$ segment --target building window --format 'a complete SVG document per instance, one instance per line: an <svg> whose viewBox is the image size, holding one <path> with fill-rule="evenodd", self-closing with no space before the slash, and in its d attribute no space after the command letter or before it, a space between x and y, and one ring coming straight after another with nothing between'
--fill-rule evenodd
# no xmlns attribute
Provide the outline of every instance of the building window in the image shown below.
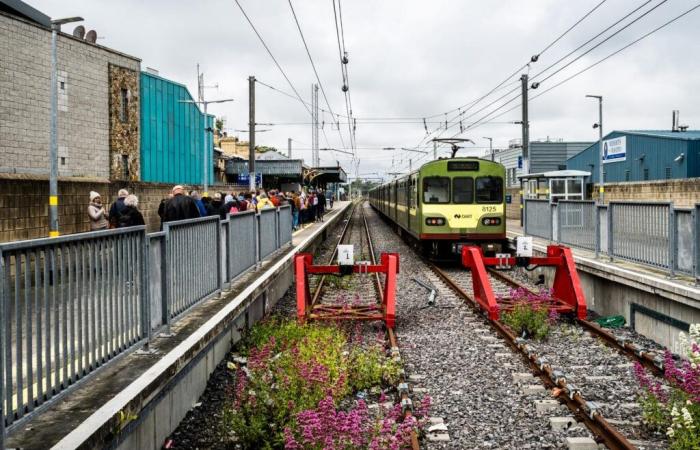
<svg viewBox="0 0 700 450"><path fill-rule="evenodd" d="M628 182L630 181L630 170L628 169L626 170L625 171L625 181Z"/></svg>
<svg viewBox="0 0 700 450"><path fill-rule="evenodd" d="M128 121L129 94L128 89L121 89L120 94L120 121L124 123Z"/></svg>
<svg viewBox="0 0 700 450"><path fill-rule="evenodd" d="M644 181L649 180L649 170L648 168L644 168L643 173L643 179L646 180Z"/></svg>
<svg viewBox="0 0 700 450"><path fill-rule="evenodd" d="M65 81L60 81L60 90L64 91L65 89Z"/></svg>
<svg viewBox="0 0 700 450"><path fill-rule="evenodd" d="M65 157L61 157L60 159L61 165L65 165L66 161L66 158Z"/></svg>
<svg viewBox="0 0 700 450"><path fill-rule="evenodd" d="M671 167L666 167L665 170L665 178L667 179L671 179L672 177Z"/></svg>
<svg viewBox="0 0 700 450"><path fill-rule="evenodd" d="M123 173L124 179L129 179L130 172L129 169L129 160L128 155L124 154L122 155L122 159Z"/></svg>

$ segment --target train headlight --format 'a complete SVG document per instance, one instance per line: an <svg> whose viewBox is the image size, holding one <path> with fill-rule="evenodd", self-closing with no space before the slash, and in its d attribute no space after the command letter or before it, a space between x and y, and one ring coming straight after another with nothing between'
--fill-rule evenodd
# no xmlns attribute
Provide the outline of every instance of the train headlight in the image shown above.
<svg viewBox="0 0 700 450"><path fill-rule="evenodd" d="M443 218L426 218L425 221L426 225L431 226L441 226L445 224L445 219Z"/></svg>
<svg viewBox="0 0 700 450"><path fill-rule="evenodd" d="M482 224L485 226L496 226L501 224L501 218L486 217L481 220Z"/></svg>

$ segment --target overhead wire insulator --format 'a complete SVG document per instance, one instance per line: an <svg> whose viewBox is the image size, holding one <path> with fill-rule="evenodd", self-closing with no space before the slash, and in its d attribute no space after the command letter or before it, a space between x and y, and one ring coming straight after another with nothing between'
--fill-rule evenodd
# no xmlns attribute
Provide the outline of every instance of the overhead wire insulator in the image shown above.
<svg viewBox="0 0 700 450"><path fill-rule="evenodd" d="M423 122L426 135L430 134L429 133L427 126L427 123L425 118L423 118Z"/></svg>
<svg viewBox="0 0 700 450"><path fill-rule="evenodd" d="M343 84L342 89L343 92L348 92L349 88L347 85L348 84Z"/></svg>
<svg viewBox="0 0 700 450"><path fill-rule="evenodd" d="M341 60L342 64L348 64L349 60L347 56L347 52L345 52Z"/></svg>

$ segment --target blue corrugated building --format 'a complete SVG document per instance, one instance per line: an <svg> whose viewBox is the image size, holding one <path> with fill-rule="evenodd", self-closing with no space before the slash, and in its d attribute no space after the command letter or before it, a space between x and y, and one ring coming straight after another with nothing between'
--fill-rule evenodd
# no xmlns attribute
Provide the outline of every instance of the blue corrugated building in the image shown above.
<svg viewBox="0 0 700 450"><path fill-rule="evenodd" d="M629 131L613 131L603 137L603 148L606 156L603 167L605 183L626 182L700 177L700 130L674 131L652 130L633 130ZM567 160L567 169L588 171L592 173L589 183L598 183L599 167L599 143L597 142Z"/></svg>
<svg viewBox="0 0 700 450"><path fill-rule="evenodd" d="M207 152L203 151L203 114L197 104L186 102L194 100L185 86L151 73L141 71L141 181L179 184L203 184L203 158L206 153L208 173L207 178L209 184L213 183L213 145L211 133L208 134ZM213 128L214 116L207 115L208 128Z"/></svg>

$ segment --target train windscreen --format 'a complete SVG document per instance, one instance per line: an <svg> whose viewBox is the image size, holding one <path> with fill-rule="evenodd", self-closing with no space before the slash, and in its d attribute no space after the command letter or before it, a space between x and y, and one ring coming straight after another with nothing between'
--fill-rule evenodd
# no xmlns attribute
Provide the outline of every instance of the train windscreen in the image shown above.
<svg viewBox="0 0 700 450"><path fill-rule="evenodd" d="M450 179L447 177L428 177L424 178L423 187L423 203L449 203L450 197Z"/></svg>
<svg viewBox="0 0 700 450"><path fill-rule="evenodd" d="M476 199L477 203L484 203L486 204L503 203L503 182L502 177L488 176L486 177L478 177L476 180Z"/></svg>
<svg viewBox="0 0 700 450"><path fill-rule="evenodd" d="M458 204L469 204L473 203L474 191L474 182L473 178L469 177L454 177L453 180L453 203Z"/></svg>

